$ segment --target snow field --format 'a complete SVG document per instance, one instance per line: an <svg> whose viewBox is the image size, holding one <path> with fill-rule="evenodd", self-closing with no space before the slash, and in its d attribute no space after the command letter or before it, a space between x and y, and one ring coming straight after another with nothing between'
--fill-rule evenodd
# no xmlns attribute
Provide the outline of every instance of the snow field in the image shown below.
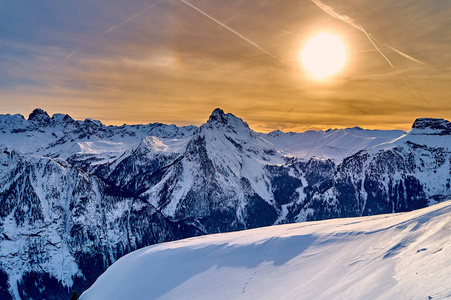
<svg viewBox="0 0 451 300"><path fill-rule="evenodd" d="M126 255L110 267L82 296L81 300L98 299L429 299L443 299L451 297L451 241L449 237L451 232L451 200L420 210L404 213L366 217L341 219L274 226L237 232L204 236L146 247Z"/></svg>

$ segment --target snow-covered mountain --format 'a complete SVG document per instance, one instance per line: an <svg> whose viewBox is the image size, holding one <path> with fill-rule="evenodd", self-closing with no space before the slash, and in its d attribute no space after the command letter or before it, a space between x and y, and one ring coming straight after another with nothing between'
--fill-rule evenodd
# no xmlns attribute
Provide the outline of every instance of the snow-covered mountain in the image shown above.
<svg viewBox="0 0 451 300"><path fill-rule="evenodd" d="M451 200L427 208L405 213L280 225L237 232L209 235L146 247L126 255L115 263L81 296L80 300L103 299L277 299L449 299L451 295L451 242L449 238L451 231Z"/></svg>
<svg viewBox="0 0 451 300"><path fill-rule="evenodd" d="M345 158L354 154L361 150L370 148L381 144L390 142L402 136L406 133L400 130L365 130L358 127L344 129L330 129L326 131L308 131L300 133L289 132L285 133L277 130L267 134L259 133L263 138L271 142L279 152L286 156L296 157L302 159L318 158L323 159L330 159L336 162L340 162Z"/></svg>
<svg viewBox="0 0 451 300"><path fill-rule="evenodd" d="M353 217L418 209L451 197L451 123L442 119L417 119L409 132L364 130L358 128L300 133L273 132L268 134L256 133L242 120L219 109L214 110L207 122L199 127L180 127L162 124L107 126L95 120L76 121L66 115L56 114L51 117L43 110L35 109L26 120L22 115L0 115L0 298L5 299L66 297L73 290L80 292L91 285L105 269L123 255L144 246L205 234L240 230L277 224L342 217Z"/></svg>

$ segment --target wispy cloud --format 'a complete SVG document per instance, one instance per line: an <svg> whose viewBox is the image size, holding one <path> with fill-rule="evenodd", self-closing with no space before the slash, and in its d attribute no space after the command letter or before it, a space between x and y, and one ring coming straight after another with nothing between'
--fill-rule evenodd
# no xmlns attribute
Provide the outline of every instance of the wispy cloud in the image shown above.
<svg viewBox="0 0 451 300"><path fill-rule="evenodd" d="M51 113L65 112L79 119L91 117L110 124L160 122L182 124L202 124L214 108L220 107L245 119L253 129L268 131L273 129L296 130L359 126L369 128L408 128L416 117L429 116L451 119L449 79L451 72L451 58L449 48L451 25L451 1L433 1L315 0L319 4L335 3L332 7L322 5L326 12L310 1L225 1L184 0L209 15L209 17L180 0L74 1L69 4L54 0L30 7L15 3L1 8L0 54L0 113L21 113L27 116L34 107L42 107ZM330 83L309 81L297 59L304 40L312 34L331 24L347 42L349 58L348 64ZM406 60L403 52L397 53L397 49L408 51L410 58ZM280 58L286 64L283 68L279 62ZM431 104L419 99L424 96ZM426 60L431 67L423 67ZM385 45L374 36L391 45Z"/></svg>
<svg viewBox="0 0 451 300"><path fill-rule="evenodd" d="M100 35L93 38L92 41L94 41L104 37L111 32L124 25L132 21L138 17L144 14L153 8L163 0L157 0L157 1L151 4L137 13L136 13L120 22L112 26L105 31L101 34ZM63 60L63 62L65 62L84 48L84 46L81 46L76 49L67 55Z"/></svg>
<svg viewBox="0 0 451 300"><path fill-rule="evenodd" d="M243 35L232 28L221 22L197 7L188 2L184 0L180 0L184 3L200 13L211 20L233 33L253 46L271 57L279 62L283 64L285 64L282 60L273 54L264 49L256 43Z"/></svg>

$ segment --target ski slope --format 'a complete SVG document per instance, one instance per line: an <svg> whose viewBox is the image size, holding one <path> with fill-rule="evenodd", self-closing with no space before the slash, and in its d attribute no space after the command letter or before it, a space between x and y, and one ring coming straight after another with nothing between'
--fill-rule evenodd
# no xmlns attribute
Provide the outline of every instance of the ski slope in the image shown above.
<svg viewBox="0 0 451 300"><path fill-rule="evenodd" d="M274 226L244 231L204 236L146 247L124 256L115 263L81 296L81 300L100 299L443 299L451 297L451 201L446 201L423 209L405 213L341 219Z"/></svg>

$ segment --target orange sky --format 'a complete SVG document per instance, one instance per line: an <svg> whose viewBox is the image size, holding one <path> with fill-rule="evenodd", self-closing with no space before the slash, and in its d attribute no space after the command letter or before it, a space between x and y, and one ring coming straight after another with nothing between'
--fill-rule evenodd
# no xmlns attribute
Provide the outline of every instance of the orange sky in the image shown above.
<svg viewBox="0 0 451 300"><path fill-rule="evenodd" d="M104 0L62 4L55 0L39 6L31 1L19 1L5 5L0 14L4 29L0 33L0 113L20 113L26 116L37 106L51 113L69 113L75 119L94 118L108 124L131 124L155 122L198 125L206 121L213 108L219 107L244 119L253 129L266 132L276 129L288 131L350 127L389 129L408 129L417 117L439 117L451 120L451 1L383 0L361 0L285 1L232 1L193 0L189 2L229 28L228 29L179 0L115 2ZM308 38L321 31L333 32L342 38L347 48L348 60L343 70L327 82L312 81L298 62L299 53ZM359 26L363 27L393 66L380 54Z"/></svg>

